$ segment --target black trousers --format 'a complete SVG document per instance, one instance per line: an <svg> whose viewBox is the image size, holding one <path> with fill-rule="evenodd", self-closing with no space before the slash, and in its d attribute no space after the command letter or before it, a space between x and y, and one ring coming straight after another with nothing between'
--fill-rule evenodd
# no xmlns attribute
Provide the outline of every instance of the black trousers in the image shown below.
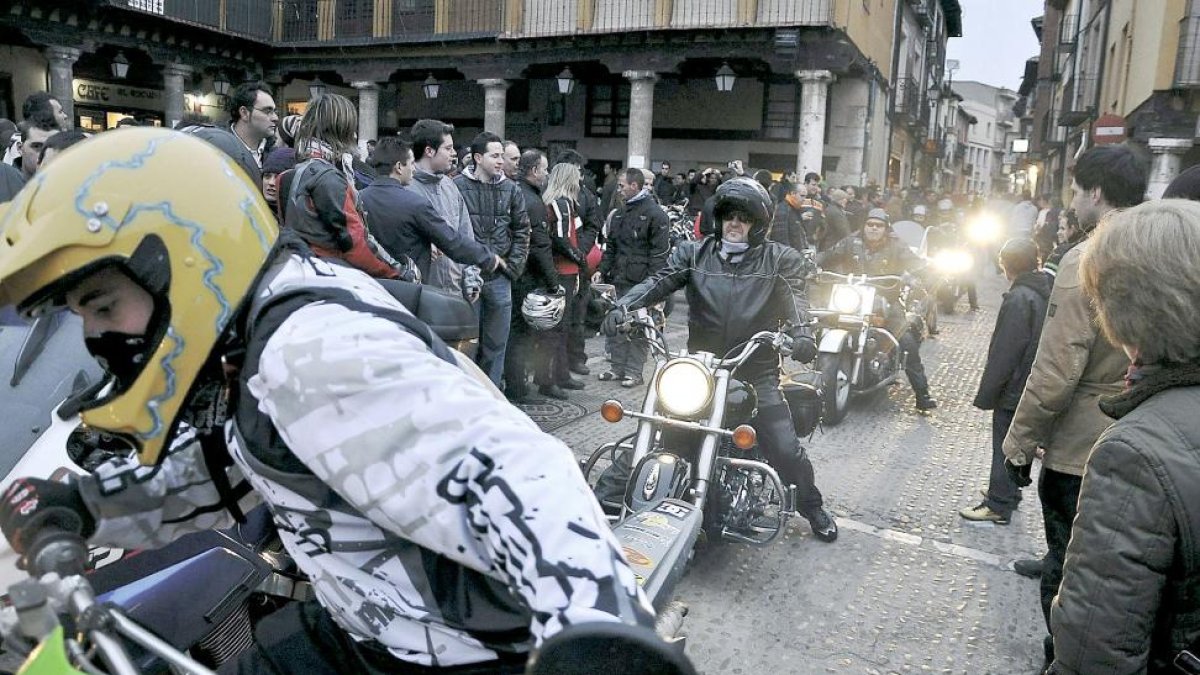
<svg viewBox="0 0 1200 675"><path fill-rule="evenodd" d="M992 461L989 479L988 496L984 503L994 512L1008 516L1016 509L1021 499L1021 489L1012 481L1004 467L1005 456L1001 447L1011 425L1015 411L995 409L992 418Z"/></svg>
<svg viewBox="0 0 1200 675"><path fill-rule="evenodd" d="M524 319L520 309L528 289L523 287L519 292L517 285L514 285L512 314L509 340L505 355L504 370L504 390L508 396L524 396L528 388L528 380L532 370L532 360L536 337L535 332Z"/></svg>
<svg viewBox="0 0 1200 675"><path fill-rule="evenodd" d="M906 375L917 398L922 399L929 397L929 386L920 353L921 340L914 327L908 326L899 334L898 341L901 350L905 353L905 359L904 367Z"/></svg>
<svg viewBox="0 0 1200 675"><path fill-rule="evenodd" d="M577 275L560 274L560 283L566 292L567 300L563 320L554 328L543 331L535 331L536 348L535 353L536 362L534 380L539 386L548 386L565 382L570 379L568 348L568 338L571 325L577 313L577 305L574 301L577 289Z"/></svg>
<svg viewBox="0 0 1200 675"><path fill-rule="evenodd" d="M577 277L577 288L575 293L568 298L569 315L570 321L568 326L567 345L567 353L570 364L584 364L589 359L586 350L586 341L588 334L585 323L590 297L590 280L586 273L581 272Z"/></svg>
<svg viewBox="0 0 1200 675"><path fill-rule="evenodd" d="M1043 613L1048 632L1050 628L1050 612L1051 604L1058 591L1062 579L1065 554L1076 512L1082 477L1051 470L1043 466L1039 478L1038 490L1043 512L1044 526L1048 550L1043 562L1040 590ZM1046 639L1047 660L1053 659L1053 645L1049 635Z"/></svg>

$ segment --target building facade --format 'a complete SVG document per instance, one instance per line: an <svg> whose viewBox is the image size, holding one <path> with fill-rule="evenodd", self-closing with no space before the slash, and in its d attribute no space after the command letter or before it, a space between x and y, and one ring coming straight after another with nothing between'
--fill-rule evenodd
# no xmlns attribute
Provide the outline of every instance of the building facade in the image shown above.
<svg viewBox="0 0 1200 675"><path fill-rule="evenodd" d="M1018 125L1013 109L1018 99L1017 92L1004 88L971 81L954 82L954 91L964 97L960 107L976 122L969 125L966 141L965 160L962 168L966 192L985 196L1016 191L1017 175L1013 165L1012 139Z"/></svg>
<svg viewBox="0 0 1200 675"><path fill-rule="evenodd" d="M910 175L923 147L913 121L896 136L897 113L928 107L926 89L941 84L946 39L962 33L959 0L210 0L112 0L84 4L59 1L19 0L0 22L0 115L14 117L13 104L42 88L71 101L76 123L89 128L109 128L126 113L172 125L187 111L220 119L221 89L250 77L261 77L274 88L279 108L301 113L312 91L337 91L359 102L361 142L407 129L418 118L433 117L455 124L460 144L484 128L528 146L578 150L593 160L653 168L665 160L677 166L723 166L732 160L778 172L817 171L836 184L885 183L898 156L895 183ZM121 59L130 62L125 78L115 75Z"/></svg>
<svg viewBox="0 0 1200 675"><path fill-rule="evenodd" d="M1049 191L1064 192L1071 186L1068 170L1075 155L1097 143L1129 142L1153 160L1147 196L1158 197L1182 168L1200 162L1200 152L1195 145L1200 117L1200 0L1161 0L1153 3L1134 0L1047 0L1041 33L1041 51L1032 114L1031 160L1039 166Z"/></svg>

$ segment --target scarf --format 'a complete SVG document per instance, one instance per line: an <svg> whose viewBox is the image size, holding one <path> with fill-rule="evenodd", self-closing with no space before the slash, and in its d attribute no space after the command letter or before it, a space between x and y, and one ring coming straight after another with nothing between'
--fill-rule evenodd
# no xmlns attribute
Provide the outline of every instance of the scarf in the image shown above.
<svg viewBox="0 0 1200 675"><path fill-rule="evenodd" d="M338 153L327 143L318 139L311 139L306 149L302 152L298 152L298 161L305 159L320 159L338 167L347 178L351 189L354 190L355 178L353 167L353 156L350 152Z"/></svg>
<svg viewBox="0 0 1200 675"><path fill-rule="evenodd" d="M725 260L732 263L738 263L751 246L746 242L730 242L722 239L719 255Z"/></svg>
<svg viewBox="0 0 1200 675"><path fill-rule="evenodd" d="M1106 415L1115 419L1119 419L1133 410L1152 396L1166 390L1179 387L1200 385L1200 362L1145 365L1134 363L1126 374L1126 389L1120 393L1101 397L1098 405Z"/></svg>

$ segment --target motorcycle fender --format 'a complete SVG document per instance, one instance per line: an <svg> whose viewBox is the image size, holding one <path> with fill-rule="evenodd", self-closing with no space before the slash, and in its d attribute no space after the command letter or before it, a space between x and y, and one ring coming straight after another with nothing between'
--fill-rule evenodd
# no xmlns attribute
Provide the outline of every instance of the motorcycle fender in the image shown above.
<svg viewBox="0 0 1200 675"><path fill-rule="evenodd" d="M683 491L690 479L690 464L679 456L666 452L658 452L647 455L635 467L625 495L625 505L632 512L640 511L651 504L668 497L681 497Z"/></svg>
<svg viewBox="0 0 1200 675"><path fill-rule="evenodd" d="M847 330L841 329L831 329L824 332L821 338L819 346L819 352L824 353L839 353L843 350L843 346L849 338L850 334Z"/></svg>
<svg viewBox="0 0 1200 675"><path fill-rule="evenodd" d="M701 528L702 512L696 505L677 499L668 498L657 500L636 511L616 525L613 531L639 584L656 610L662 610L672 598L674 589L685 568Z"/></svg>

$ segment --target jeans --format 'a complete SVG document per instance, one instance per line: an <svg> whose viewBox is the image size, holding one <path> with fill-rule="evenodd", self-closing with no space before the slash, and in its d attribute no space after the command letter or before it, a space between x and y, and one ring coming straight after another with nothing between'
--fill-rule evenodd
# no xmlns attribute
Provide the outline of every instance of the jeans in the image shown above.
<svg viewBox="0 0 1200 675"><path fill-rule="evenodd" d="M1050 627L1050 611L1052 600L1056 596L1062 579L1065 554L1076 512L1082 477L1050 470L1042 466L1039 478L1038 490L1043 512L1044 526L1048 551L1044 558L1040 589L1042 610L1048 631ZM1052 659L1052 643L1048 636L1046 641L1048 661Z"/></svg>
<svg viewBox="0 0 1200 675"><path fill-rule="evenodd" d="M480 346L476 361L481 370L498 386L500 386L504 368L505 353L509 337L512 311L512 294L511 283L507 277L499 275L483 284L479 303L480 331Z"/></svg>
<svg viewBox="0 0 1200 675"><path fill-rule="evenodd" d="M984 504L994 512L1007 516L1015 510L1021 498L1021 490L1010 478L1004 466L1005 456L1002 449L1003 442L1011 425L1015 410L994 409L992 420L992 462L989 479L988 496Z"/></svg>
<svg viewBox="0 0 1200 675"><path fill-rule="evenodd" d="M898 341L901 350L905 351L906 359L904 365L905 372L907 376L918 401L929 398L929 385L919 350L922 343L914 328L906 327L898 337Z"/></svg>

